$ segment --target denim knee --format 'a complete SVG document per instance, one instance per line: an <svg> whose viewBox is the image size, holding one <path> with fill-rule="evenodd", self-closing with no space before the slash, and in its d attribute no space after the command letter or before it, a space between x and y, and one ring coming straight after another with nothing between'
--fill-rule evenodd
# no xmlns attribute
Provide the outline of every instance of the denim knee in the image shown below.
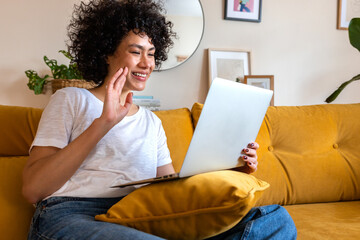
<svg viewBox="0 0 360 240"><path fill-rule="evenodd" d="M291 217L284 207L277 205L271 205L267 206L257 207L251 209L248 213L236 226L229 230L216 236L208 239L215 240L223 240L248 239L265 240L272 239L279 240L285 239L287 240L296 239L297 231L294 223Z"/></svg>
<svg viewBox="0 0 360 240"><path fill-rule="evenodd" d="M283 220L283 226L289 234L290 239L296 239L297 235L297 229L294 222L292 218L288 212L284 207L280 206L279 207L279 214Z"/></svg>
<svg viewBox="0 0 360 240"><path fill-rule="evenodd" d="M260 212L258 216L255 216L252 224L253 232L258 235L261 231L264 239L296 239L297 235L297 230L294 222L290 215L285 208L279 205L271 205L267 206L263 206L258 208L259 212Z"/></svg>

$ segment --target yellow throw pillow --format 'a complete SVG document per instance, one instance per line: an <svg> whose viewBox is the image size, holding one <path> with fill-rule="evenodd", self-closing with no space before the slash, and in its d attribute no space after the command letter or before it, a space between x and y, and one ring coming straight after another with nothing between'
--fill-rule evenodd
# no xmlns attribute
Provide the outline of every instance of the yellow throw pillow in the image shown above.
<svg viewBox="0 0 360 240"><path fill-rule="evenodd" d="M192 115L194 129L195 129L201 114L202 110L204 104L198 103L194 103L191 110L191 117Z"/></svg>
<svg viewBox="0 0 360 240"><path fill-rule="evenodd" d="M213 172L201 174L178 180L147 185L134 191L110 208L106 214L98 215L94 218L97 220L120 224L134 228L155 235L168 239L201 239L214 236L231 228L239 222L255 204L257 200L265 189L269 187L269 184L250 175L244 173L228 170Z"/></svg>

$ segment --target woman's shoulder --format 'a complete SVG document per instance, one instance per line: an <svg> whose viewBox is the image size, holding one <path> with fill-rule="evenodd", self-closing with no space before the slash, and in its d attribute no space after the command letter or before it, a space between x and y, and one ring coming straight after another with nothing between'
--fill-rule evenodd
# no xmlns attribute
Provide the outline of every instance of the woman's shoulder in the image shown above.
<svg viewBox="0 0 360 240"><path fill-rule="evenodd" d="M73 102L81 101L85 99L87 100L85 101L89 101L88 97L89 98L90 98L88 90L82 88L72 87L68 87L57 90L52 96L52 98L67 100Z"/></svg>
<svg viewBox="0 0 360 240"><path fill-rule="evenodd" d="M161 125L161 121L159 117L152 111L144 107L140 106L139 107L139 113L147 118L152 121L156 123L160 123Z"/></svg>
<svg viewBox="0 0 360 240"><path fill-rule="evenodd" d="M54 96L60 95L65 96L72 96L80 94L82 94L85 89L74 87L65 87L67 88L63 88L56 91L53 95Z"/></svg>
<svg viewBox="0 0 360 240"><path fill-rule="evenodd" d="M52 104L66 106L70 106L73 108L78 108L82 106L85 106L94 101L91 97L90 95L91 93L87 90L82 88L72 87L68 87L57 90L53 95L52 94L49 104L54 105Z"/></svg>

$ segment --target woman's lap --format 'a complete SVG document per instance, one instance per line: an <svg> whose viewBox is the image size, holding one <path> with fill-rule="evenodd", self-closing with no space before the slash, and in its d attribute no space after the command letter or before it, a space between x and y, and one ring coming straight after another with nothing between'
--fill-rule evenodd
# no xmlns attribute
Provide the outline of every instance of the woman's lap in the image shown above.
<svg viewBox="0 0 360 240"><path fill-rule="evenodd" d="M103 199L89 198L73 198L53 197L38 204L32 222L31 230L29 234L29 240L52 239L74 239L78 240L85 239L89 240L102 239L128 239L162 239L155 236L131 228L116 224L105 222L95 221L94 216L100 214L106 213L109 208L122 198ZM228 231L210 239L214 240L221 239L231 240L236 239L296 239L296 229L292 219L285 209L278 205L271 205L251 209L247 215L234 227Z"/></svg>
<svg viewBox="0 0 360 240"><path fill-rule="evenodd" d="M121 239L159 239L161 238L127 227L121 225L97 221L93 218L96 215L105 213L110 207L122 198L105 199L65 198L54 197L44 201L39 204L38 205L32 221L31 229L28 240L43 239L74 239L78 240L85 239L89 240L102 239L118 239L121 235Z"/></svg>

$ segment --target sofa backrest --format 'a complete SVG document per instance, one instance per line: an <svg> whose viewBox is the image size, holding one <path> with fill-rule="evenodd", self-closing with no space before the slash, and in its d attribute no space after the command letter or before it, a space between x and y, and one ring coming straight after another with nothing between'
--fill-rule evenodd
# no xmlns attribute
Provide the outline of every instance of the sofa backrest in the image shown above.
<svg viewBox="0 0 360 240"><path fill-rule="evenodd" d="M283 204L325 202L360 199L360 104L350 104L332 105L320 105L293 107L269 107L256 140L260 145L258 152L258 170L253 174L257 177L268 182L271 186L263 195L258 204L262 205L273 204ZM194 121L197 121L202 105L197 104L192 109Z"/></svg>
<svg viewBox="0 0 360 240"><path fill-rule="evenodd" d="M170 152L171 157L175 171L179 172L181 168L184 159L192 137L194 129L190 111L186 107L181 109L170 110L158 111L153 112L159 117L161 121L167 137L167 142Z"/></svg>
<svg viewBox="0 0 360 240"><path fill-rule="evenodd" d="M41 109L32 108L28 107L6 106L0 105L0 125L1 123L0 132L0 156L24 156L28 155L28 151L31 144L35 136L39 121L42 113Z"/></svg>

